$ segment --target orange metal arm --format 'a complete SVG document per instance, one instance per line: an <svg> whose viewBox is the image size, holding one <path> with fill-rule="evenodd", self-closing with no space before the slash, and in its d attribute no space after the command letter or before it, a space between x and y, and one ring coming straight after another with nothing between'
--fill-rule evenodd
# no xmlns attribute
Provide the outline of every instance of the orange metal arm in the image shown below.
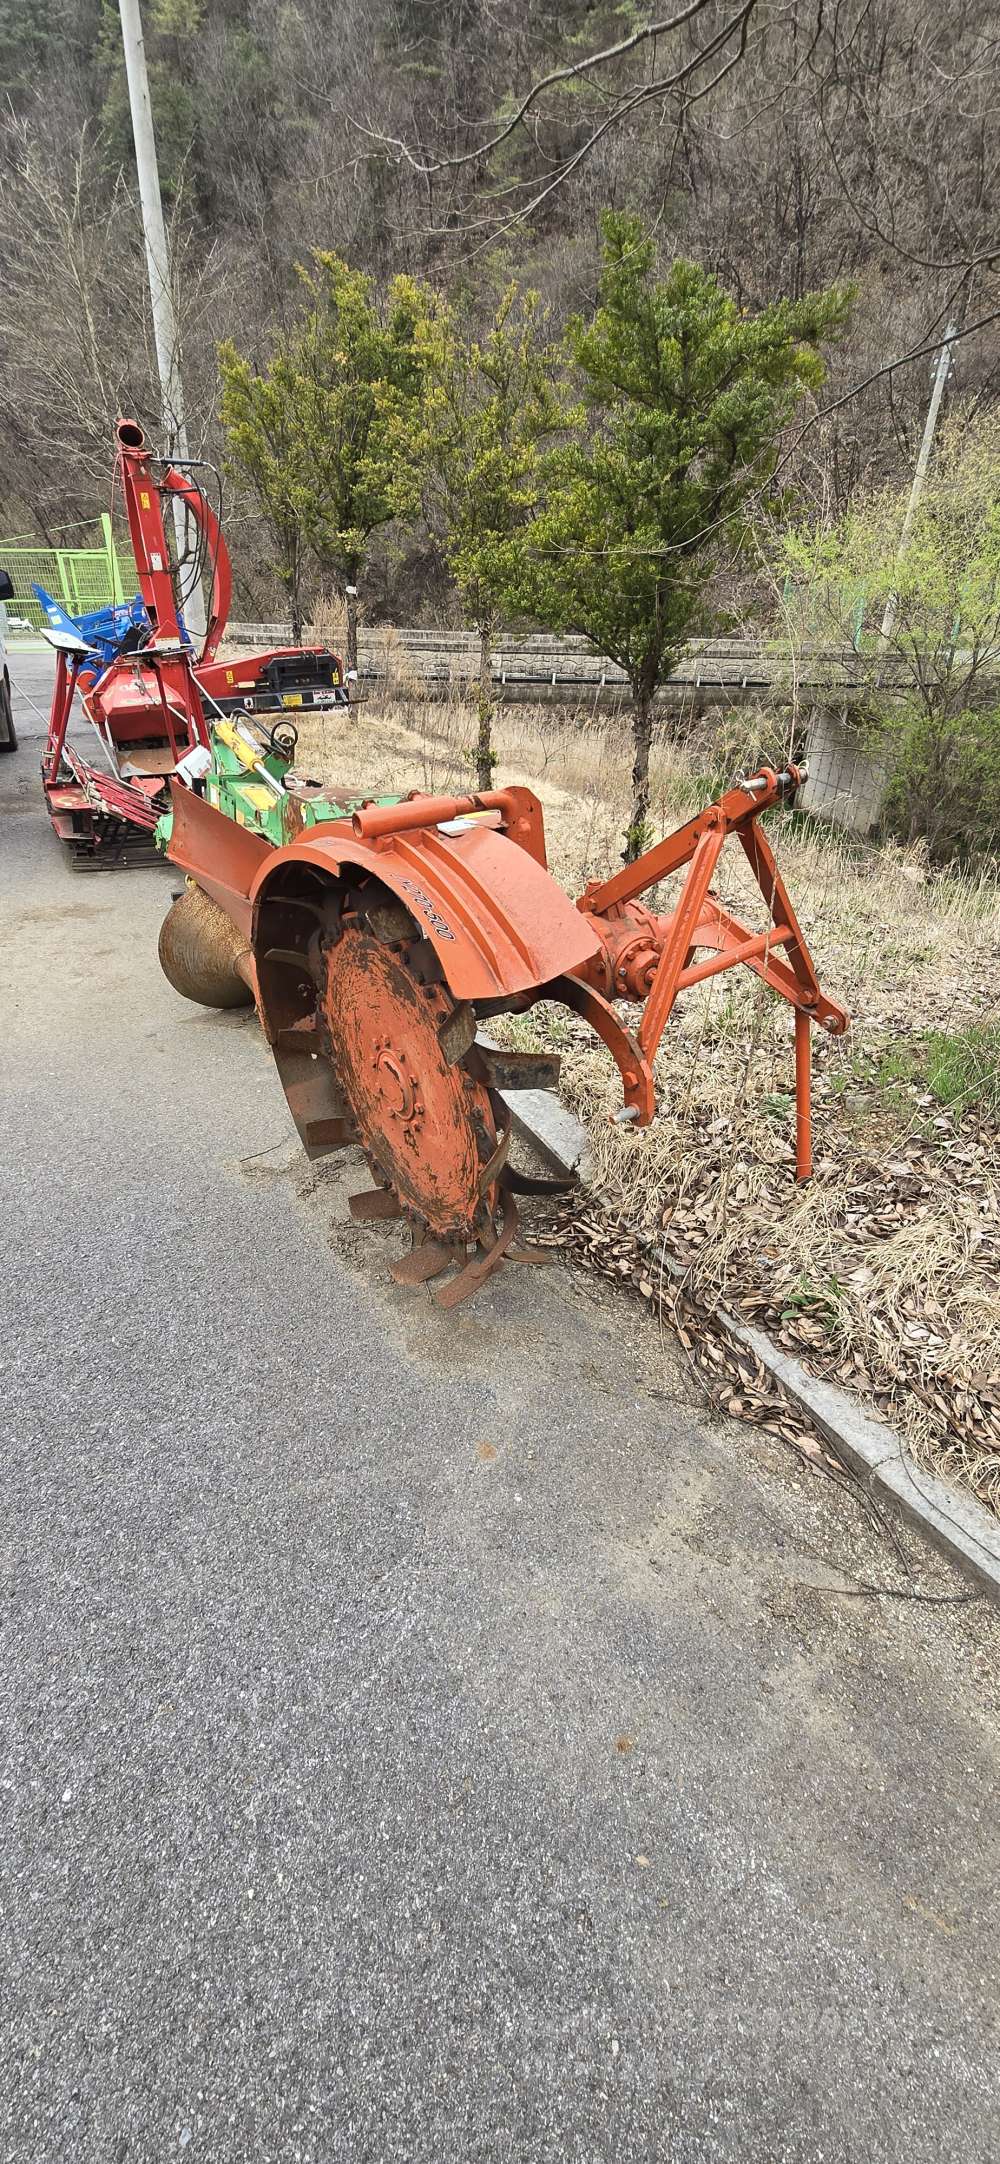
<svg viewBox="0 0 1000 2164"><path fill-rule="evenodd" d="M650 1062L645 1056L641 1043L622 1023L611 1004L587 982L575 974L567 974L542 989L544 993L557 997L582 1017L602 1040L616 1062L622 1079L626 1115L642 1126L650 1125L655 1115L656 1105L655 1083Z"/></svg>
<svg viewBox="0 0 1000 2164"><path fill-rule="evenodd" d="M602 914L637 897L690 861L705 832L719 826L724 834L733 832L781 799L793 793L802 777L799 769L791 765L781 773L765 768L746 785L740 784L608 880L588 886L578 905L585 913Z"/></svg>
<svg viewBox="0 0 1000 2164"><path fill-rule="evenodd" d="M681 973L695 944L694 935L701 917L710 882L726 837L726 828L720 817L716 823L709 821L694 848L690 869L666 938L644 1009L638 1039L647 1059L652 1060L676 997Z"/></svg>
<svg viewBox="0 0 1000 2164"><path fill-rule="evenodd" d="M352 825L356 837L372 841L471 815L478 811L496 810L502 813L508 809L510 801L508 792L491 790L462 796L434 796L413 792L410 798L389 806L368 806L353 814Z"/></svg>
<svg viewBox="0 0 1000 2164"><path fill-rule="evenodd" d="M822 998L815 970L768 840L752 820L740 829L738 837L775 924L779 920L789 929L791 936L786 945L786 955L801 993L800 1004L816 1010Z"/></svg>
<svg viewBox="0 0 1000 2164"><path fill-rule="evenodd" d="M625 1086L626 1110L643 1125L652 1116L653 1060L678 992L736 965L747 966L795 1010L796 1164L799 1179L808 1178L811 1170L811 1081L810 1028L813 1021L834 1035L848 1027L846 1011L824 994L770 846L757 823L760 812L793 792L803 775L791 766L781 774L769 768L729 792L610 880L589 886L577 905L601 936L603 953L582 972L595 995L598 987L645 1003L631 1060L604 1025L603 998L586 1015L617 1057ZM735 918L709 890L718 860L728 836L738 838L759 887L770 921L765 932L755 932ZM638 897L686 864L689 868L672 911L657 917ZM706 958L695 960L698 948L709 949Z"/></svg>
<svg viewBox="0 0 1000 2164"><path fill-rule="evenodd" d="M161 487L184 500L204 538L212 568L212 583L206 635L200 659L203 664L214 660L228 620L232 591L231 559L219 522L202 491L185 472L169 465L162 475Z"/></svg>
<svg viewBox="0 0 1000 2164"><path fill-rule="evenodd" d="M460 796L428 796L413 792L409 798L391 806L366 806L352 816L354 835L368 842L384 842L403 833L429 828L486 811L498 811L505 833L545 867L546 857L541 806L531 791L517 785L503 790L491 790Z"/></svg>

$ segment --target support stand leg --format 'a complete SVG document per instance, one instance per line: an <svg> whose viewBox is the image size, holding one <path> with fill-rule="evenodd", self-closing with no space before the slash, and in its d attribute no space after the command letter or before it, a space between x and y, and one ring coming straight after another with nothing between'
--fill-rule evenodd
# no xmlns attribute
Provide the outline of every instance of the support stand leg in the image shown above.
<svg viewBox="0 0 1000 2164"><path fill-rule="evenodd" d="M807 1181L812 1175L811 1092L811 1022L809 1014L796 1006L795 1013L795 1088L796 1112L796 1176L799 1181Z"/></svg>

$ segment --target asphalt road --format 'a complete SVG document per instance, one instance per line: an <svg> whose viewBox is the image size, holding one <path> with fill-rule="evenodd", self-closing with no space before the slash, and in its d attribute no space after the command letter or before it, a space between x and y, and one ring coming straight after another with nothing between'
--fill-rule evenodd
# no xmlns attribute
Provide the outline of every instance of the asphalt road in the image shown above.
<svg viewBox="0 0 1000 2164"><path fill-rule="evenodd" d="M38 721L21 706L22 751L0 762L2 1181L2 1650L0 1654L0 2155L7 2164L155 2164L179 2151L220 2164L348 2159L351 2164L645 2164L903 2164L997 2157L998 2012L997 1621L991 1609L857 1595L854 1579L898 1583L894 1556L847 1498L777 1445L707 1419L651 1325L562 1272L509 1271L456 1318L387 1280L390 1236L344 1225L351 1171L307 1172L253 1019L205 1015L172 995L154 959L168 873L71 875L43 818L36 775ZM915 1591L962 1590L911 1541ZM19 666L44 697L44 664Z"/></svg>

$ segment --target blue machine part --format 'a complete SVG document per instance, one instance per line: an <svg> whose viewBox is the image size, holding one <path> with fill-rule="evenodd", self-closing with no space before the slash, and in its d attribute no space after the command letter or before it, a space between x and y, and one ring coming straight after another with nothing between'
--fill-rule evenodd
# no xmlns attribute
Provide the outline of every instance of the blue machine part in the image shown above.
<svg viewBox="0 0 1000 2164"><path fill-rule="evenodd" d="M32 589L41 606L52 629L81 639L94 651L93 665L87 664L81 673L81 685L95 680L127 644L138 646L149 627L149 620L141 597L137 595L131 602L113 605L73 618L56 599L36 584Z"/></svg>

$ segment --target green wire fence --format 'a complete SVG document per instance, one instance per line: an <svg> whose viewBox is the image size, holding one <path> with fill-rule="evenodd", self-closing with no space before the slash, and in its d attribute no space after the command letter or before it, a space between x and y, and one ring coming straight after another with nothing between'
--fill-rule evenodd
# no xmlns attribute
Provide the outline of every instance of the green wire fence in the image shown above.
<svg viewBox="0 0 1000 2164"><path fill-rule="evenodd" d="M31 588L36 583L54 596L73 617L127 599L109 514L103 513L88 525L72 530L95 535L94 545L53 549L20 540L0 541L0 567L10 574L15 592L6 606L10 630L17 631L10 619L19 618L37 631L44 627L46 617Z"/></svg>

